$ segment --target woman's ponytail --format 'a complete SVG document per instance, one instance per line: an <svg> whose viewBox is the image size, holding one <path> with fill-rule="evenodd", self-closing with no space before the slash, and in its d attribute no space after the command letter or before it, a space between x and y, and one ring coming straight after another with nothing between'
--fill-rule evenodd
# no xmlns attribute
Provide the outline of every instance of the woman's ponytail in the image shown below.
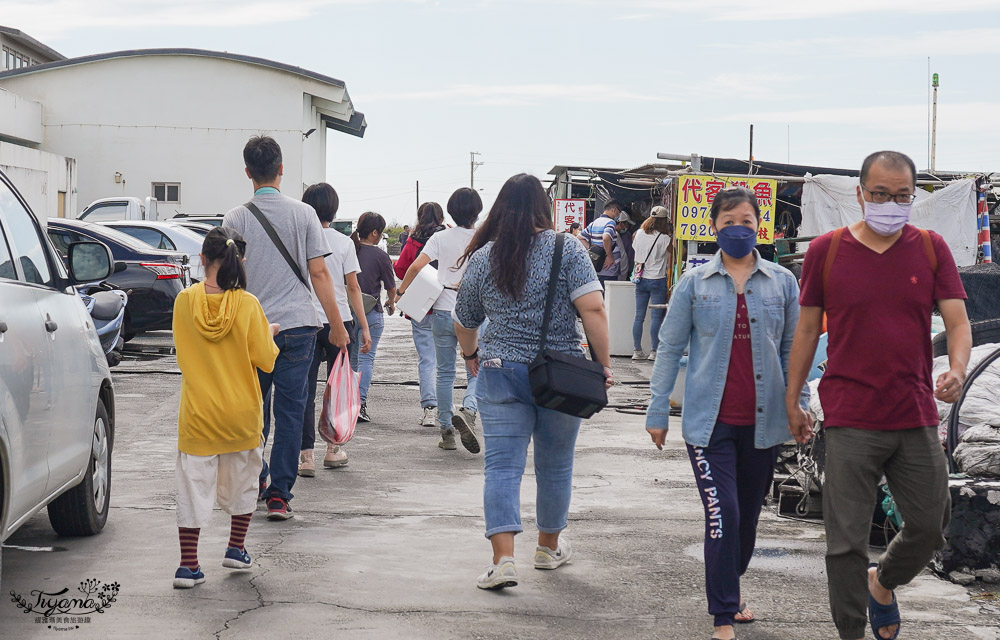
<svg viewBox="0 0 1000 640"><path fill-rule="evenodd" d="M247 280L243 262L246 248L246 244L238 233L232 229L221 227L215 227L206 236L203 244L202 253L207 261L218 264L218 271L216 275L217 284L222 290L241 289L246 289Z"/></svg>

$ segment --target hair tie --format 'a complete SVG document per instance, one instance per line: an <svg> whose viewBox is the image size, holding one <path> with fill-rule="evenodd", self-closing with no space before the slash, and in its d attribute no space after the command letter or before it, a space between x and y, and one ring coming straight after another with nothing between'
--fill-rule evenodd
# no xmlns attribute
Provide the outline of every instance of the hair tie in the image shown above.
<svg viewBox="0 0 1000 640"><path fill-rule="evenodd" d="M228 238L226 242L226 246L236 245L235 244L235 242L232 238Z"/></svg>

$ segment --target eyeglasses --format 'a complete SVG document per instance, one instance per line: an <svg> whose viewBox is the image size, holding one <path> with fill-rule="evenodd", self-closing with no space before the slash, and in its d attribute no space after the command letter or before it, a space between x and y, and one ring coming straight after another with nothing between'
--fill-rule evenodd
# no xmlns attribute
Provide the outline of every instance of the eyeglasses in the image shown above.
<svg viewBox="0 0 1000 640"><path fill-rule="evenodd" d="M916 194L891 194L880 191L873 191L869 189L862 183L859 183L861 187L870 194L874 203L886 203L891 200L899 204L911 204L916 197Z"/></svg>

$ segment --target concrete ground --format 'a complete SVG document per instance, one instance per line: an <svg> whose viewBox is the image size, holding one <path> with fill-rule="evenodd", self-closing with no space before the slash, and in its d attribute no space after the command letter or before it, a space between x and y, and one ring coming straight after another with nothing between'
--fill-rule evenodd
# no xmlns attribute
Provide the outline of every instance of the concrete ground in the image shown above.
<svg viewBox="0 0 1000 640"><path fill-rule="evenodd" d="M170 588L179 557L174 510L175 424L180 382L175 360L162 349L116 368L118 415L110 518L103 534L87 539L59 538L51 530L43 511L12 537L3 550L3 592L29 598L33 590L56 592L90 578L121 585L115 602L88 622L51 625L21 612L10 597L0 604L0 638L297 638L326 636L344 638L612 638L709 639L712 622L706 611L702 556L703 514L677 424L662 453L649 444L641 416L608 409L584 423L579 440L568 536L574 544L574 561L555 572L532 569L534 478L530 463L523 482L522 509L526 531L518 539L519 587L499 593L476 590L474 580L491 558L482 515L482 456L437 448L438 430L420 427L415 361L406 320L391 318L382 340L369 407L373 423L360 425L349 447L350 466L339 470L319 470L315 479L299 479L294 490L294 520L268 523L259 511L251 525L247 545L258 564L247 573L223 569L220 562L228 535L228 517L220 511L201 537L200 556L208 582L189 591ZM827 605L823 527L781 518L768 506L762 516L757 554L743 582L743 593L759 620L737 630L743 640L836 638ZM902 637L916 639L969 638L1000 640L1000 612L980 594L924 574L898 593L904 620ZM621 384L612 391L613 404L646 403L651 364L619 359L614 364ZM170 347L169 333L138 340L146 347Z"/></svg>

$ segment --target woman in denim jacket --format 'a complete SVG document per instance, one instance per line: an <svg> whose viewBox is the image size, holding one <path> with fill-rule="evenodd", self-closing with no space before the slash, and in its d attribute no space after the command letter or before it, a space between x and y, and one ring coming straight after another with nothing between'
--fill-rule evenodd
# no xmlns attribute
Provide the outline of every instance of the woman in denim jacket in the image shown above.
<svg viewBox="0 0 1000 640"><path fill-rule="evenodd" d="M669 421L669 402L685 347L690 349L683 405L682 431L706 513L705 547L706 587L710 614L714 615L714 639L729 640L735 637L732 624L750 622L755 618L741 599L739 580L747 568L754 551L759 514L771 485L779 445L791 437L784 400L788 360L799 313L798 285L793 275L781 266L762 260L754 248L761 214L754 194L740 187L720 191L712 204L709 218L721 249L709 263L687 271L674 288L660 336L660 346L651 381L652 398L645 425L657 447L663 449Z"/></svg>

